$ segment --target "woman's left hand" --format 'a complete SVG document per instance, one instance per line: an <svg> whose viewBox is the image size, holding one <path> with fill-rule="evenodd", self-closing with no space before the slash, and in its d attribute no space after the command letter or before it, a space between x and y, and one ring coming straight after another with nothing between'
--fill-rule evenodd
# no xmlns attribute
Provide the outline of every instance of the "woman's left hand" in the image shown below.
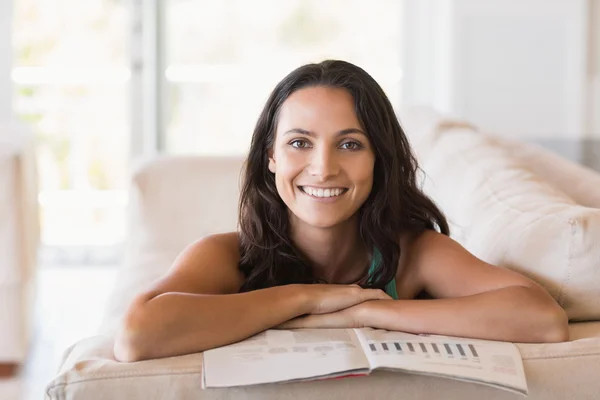
<svg viewBox="0 0 600 400"><path fill-rule="evenodd" d="M363 302L359 304L336 312L324 314L311 314L295 318L275 327L274 329L288 329L311 328L361 328L366 326L364 316L368 309L371 302L376 300Z"/></svg>

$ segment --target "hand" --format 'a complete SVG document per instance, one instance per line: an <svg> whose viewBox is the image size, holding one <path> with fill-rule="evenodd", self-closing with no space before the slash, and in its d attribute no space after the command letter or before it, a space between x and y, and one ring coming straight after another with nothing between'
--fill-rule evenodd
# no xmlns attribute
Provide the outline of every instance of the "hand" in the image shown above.
<svg viewBox="0 0 600 400"><path fill-rule="evenodd" d="M368 309L369 305L372 301L367 301L339 311L325 314L310 314L295 318L275 327L276 329L325 328L360 328L365 327L365 320L364 316Z"/></svg>
<svg viewBox="0 0 600 400"><path fill-rule="evenodd" d="M333 313L337 311L346 309L369 300L391 300L390 296L380 289L364 289L357 285L316 284L305 285L312 305L308 314L324 314Z"/></svg>

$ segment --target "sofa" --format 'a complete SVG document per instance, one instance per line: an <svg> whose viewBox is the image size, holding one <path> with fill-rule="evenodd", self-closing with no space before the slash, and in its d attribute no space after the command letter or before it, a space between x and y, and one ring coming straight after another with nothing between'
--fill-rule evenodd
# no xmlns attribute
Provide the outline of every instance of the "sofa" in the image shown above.
<svg viewBox="0 0 600 400"><path fill-rule="evenodd" d="M432 197L448 217L454 238L479 257L500 267L517 270L541 283L566 310L570 319L570 338L568 342L540 344L516 343L522 356L531 399L600 399L600 250L600 175L537 146L489 134L466 122L447 117L427 108L404 109L400 117L421 165L420 178L424 191ZM46 399L200 399L205 400L228 399L397 399L472 399L503 400L522 398L515 394L486 386L436 377L377 371L368 377L223 389L201 390L202 353L131 363L117 362L113 354L113 336L132 297L165 273L184 246L203 235L236 229L237 207L242 159L192 156L163 156L142 161L136 167L131 180L128 240L124 264L121 268L101 326L96 336L83 338L66 349L56 375L46 386Z"/></svg>
<svg viewBox="0 0 600 400"><path fill-rule="evenodd" d="M32 135L23 127L14 121L0 121L0 261L0 334L0 376L14 375L27 356L33 323L35 287L35 266L37 262L37 251L39 239L39 231L37 199L37 175Z"/></svg>

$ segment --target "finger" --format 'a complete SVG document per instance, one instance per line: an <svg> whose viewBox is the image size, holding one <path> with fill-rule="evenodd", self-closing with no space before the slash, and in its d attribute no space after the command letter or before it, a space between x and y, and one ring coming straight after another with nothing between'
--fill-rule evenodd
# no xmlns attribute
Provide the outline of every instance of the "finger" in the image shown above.
<svg viewBox="0 0 600 400"><path fill-rule="evenodd" d="M314 328L312 329L321 328L333 328L346 327L347 323L341 313L336 312L336 313L313 315L309 315L305 317L301 317L287 322L285 324L286 329L301 329Z"/></svg>
<svg viewBox="0 0 600 400"><path fill-rule="evenodd" d="M308 316L306 317L302 317L296 318L285 323L283 325L285 329L292 329L309 328L314 327L317 325L318 321L314 321L314 319L309 317L311 317L312 316Z"/></svg>
<svg viewBox="0 0 600 400"><path fill-rule="evenodd" d="M302 324L304 328L347 328L352 327L351 321L348 317L348 313L344 310L337 312L333 313L310 316L312 318L305 320Z"/></svg>
<svg viewBox="0 0 600 400"><path fill-rule="evenodd" d="M385 291L381 290L380 289L378 294L380 299L391 299L391 296L386 293Z"/></svg>
<svg viewBox="0 0 600 400"><path fill-rule="evenodd" d="M294 318L284 323L285 329L291 329L308 328L313 327L319 324L319 316L324 315L323 313L319 315L308 315Z"/></svg>
<svg viewBox="0 0 600 400"><path fill-rule="evenodd" d="M386 300L390 300L393 298L390 295L385 292L382 291L380 299Z"/></svg>
<svg viewBox="0 0 600 400"><path fill-rule="evenodd" d="M373 299L388 300L392 298L386 293L380 289L366 289L364 290L368 291L368 296L367 294L368 299Z"/></svg>
<svg viewBox="0 0 600 400"><path fill-rule="evenodd" d="M292 325L289 321L287 322L286 322L277 326L273 327L273 329L292 329L294 328L293 323Z"/></svg>

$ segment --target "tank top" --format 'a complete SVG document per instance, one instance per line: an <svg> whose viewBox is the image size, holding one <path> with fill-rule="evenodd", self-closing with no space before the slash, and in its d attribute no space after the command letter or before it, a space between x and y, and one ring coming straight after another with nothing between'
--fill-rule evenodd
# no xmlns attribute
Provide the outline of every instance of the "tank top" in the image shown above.
<svg viewBox="0 0 600 400"><path fill-rule="evenodd" d="M377 267L381 261L381 255L379 251L375 249L372 262L369 269L369 282L373 278L375 271ZM398 298L395 277L385 287L385 291L393 300L398 300Z"/></svg>

